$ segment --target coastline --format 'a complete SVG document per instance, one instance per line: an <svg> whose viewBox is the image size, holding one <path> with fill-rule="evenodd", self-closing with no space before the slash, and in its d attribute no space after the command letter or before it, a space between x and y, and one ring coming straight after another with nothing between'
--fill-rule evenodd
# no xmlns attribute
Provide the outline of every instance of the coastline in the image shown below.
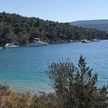
<svg viewBox="0 0 108 108"><path fill-rule="evenodd" d="M17 91L15 92L22 93L28 93L36 95L35 94L45 93L46 94L55 92L54 91L54 90L51 85L49 87L49 84L41 83L43 82L30 81L26 81L12 80L8 81L0 80L0 85L7 86L11 89L9 90Z"/></svg>

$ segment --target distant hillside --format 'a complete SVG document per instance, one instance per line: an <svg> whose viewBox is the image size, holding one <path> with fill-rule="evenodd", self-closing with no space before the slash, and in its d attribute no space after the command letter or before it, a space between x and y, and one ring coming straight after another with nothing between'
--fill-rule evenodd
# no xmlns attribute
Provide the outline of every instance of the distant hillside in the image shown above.
<svg viewBox="0 0 108 108"><path fill-rule="evenodd" d="M71 22L72 25L79 26L87 28L95 28L99 30L108 32L108 20L81 20L83 21L79 21Z"/></svg>
<svg viewBox="0 0 108 108"><path fill-rule="evenodd" d="M50 43L55 43L67 41L74 40L80 40L85 38L88 39L92 39L96 38L101 39L108 39L108 34L105 32L100 31L95 29L87 29L80 27L75 26L71 26L70 23L61 23L52 21L44 20L38 18L32 17L26 17L16 14L11 14L3 12L4 13L0 13L0 44L3 45L10 42L17 43L21 45L25 45L29 43L31 43L33 38L39 38L44 41L48 41Z"/></svg>

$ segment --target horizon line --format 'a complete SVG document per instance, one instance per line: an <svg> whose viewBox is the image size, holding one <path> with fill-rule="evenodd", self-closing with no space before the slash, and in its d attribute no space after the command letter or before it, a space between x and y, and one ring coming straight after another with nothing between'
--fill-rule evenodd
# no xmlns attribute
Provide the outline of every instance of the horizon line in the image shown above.
<svg viewBox="0 0 108 108"><path fill-rule="evenodd" d="M81 19L69 21L58 21L49 19L41 18L36 16L32 16L24 15L20 13L12 12L1 11L0 13L3 13L4 12L8 14L14 14L19 15L23 17L34 18L32 17L37 18L47 21L47 20L50 21L61 23L68 23L80 21L95 21L104 20L108 20L108 17L107 19L105 18L106 19L102 18L90 19Z"/></svg>

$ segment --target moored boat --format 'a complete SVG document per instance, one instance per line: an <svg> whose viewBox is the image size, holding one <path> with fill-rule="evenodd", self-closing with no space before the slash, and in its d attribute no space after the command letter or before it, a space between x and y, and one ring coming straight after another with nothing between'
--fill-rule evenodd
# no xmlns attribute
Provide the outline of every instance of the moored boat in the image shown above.
<svg viewBox="0 0 108 108"><path fill-rule="evenodd" d="M0 47L0 49L3 49L3 47Z"/></svg>
<svg viewBox="0 0 108 108"><path fill-rule="evenodd" d="M15 48L19 47L19 45L15 45L14 43L6 43L5 48Z"/></svg>
<svg viewBox="0 0 108 108"><path fill-rule="evenodd" d="M82 43L89 43L90 41L86 39L81 40Z"/></svg>
<svg viewBox="0 0 108 108"><path fill-rule="evenodd" d="M97 39L93 39L92 42L99 42L101 40Z"/></svg>
<svg viewBox="0 0 108 108"><path fill-rule="evenodd" d="M46 45L49 43L41 41L39 38L34 38L33 41L29 46L33 47Z"/></svg>

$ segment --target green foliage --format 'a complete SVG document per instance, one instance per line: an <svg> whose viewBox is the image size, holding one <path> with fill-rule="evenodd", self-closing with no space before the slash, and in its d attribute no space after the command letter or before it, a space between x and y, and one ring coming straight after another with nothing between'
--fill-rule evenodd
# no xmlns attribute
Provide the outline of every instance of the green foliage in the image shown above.
<svg viewBox="0 0 108 108"><path fill-rule="evenodd" d="M107 108L108 104L107 93L107 88L105 87L98 89L96 85L97 79L97 75L95 74L93 74L92 69L91 69L86 65L85 58L84 58L81 56L79 60L78 66L76 68L73 63L67 62L69 61L65 62L60 61L57 63L52 63L49 67L49 75L51 79L52 80L54 85L53 84L56 94L61 102L63 103L63 108Z"/></svg>
<svg viewBox="0 0 108 108"><path fill-rule="evenodd" d="M31 42L32 40L32 38L36 38L37 37L44 41L44 40L49 42L52 43L62 42L67 41L67 42L71 40L80 40L86 38L91 40L95 38L100 39L108 39L108 34L104 32L94 29L87 29L80 27L73 26L68 23L60 23L46 20L46 21L43 20L38 18L30 17L24 17L17 14L11 14L3 12L4 13L0 13L0 44L5 44L7 42L17 42L21 45L24 45Z"/></svg>

